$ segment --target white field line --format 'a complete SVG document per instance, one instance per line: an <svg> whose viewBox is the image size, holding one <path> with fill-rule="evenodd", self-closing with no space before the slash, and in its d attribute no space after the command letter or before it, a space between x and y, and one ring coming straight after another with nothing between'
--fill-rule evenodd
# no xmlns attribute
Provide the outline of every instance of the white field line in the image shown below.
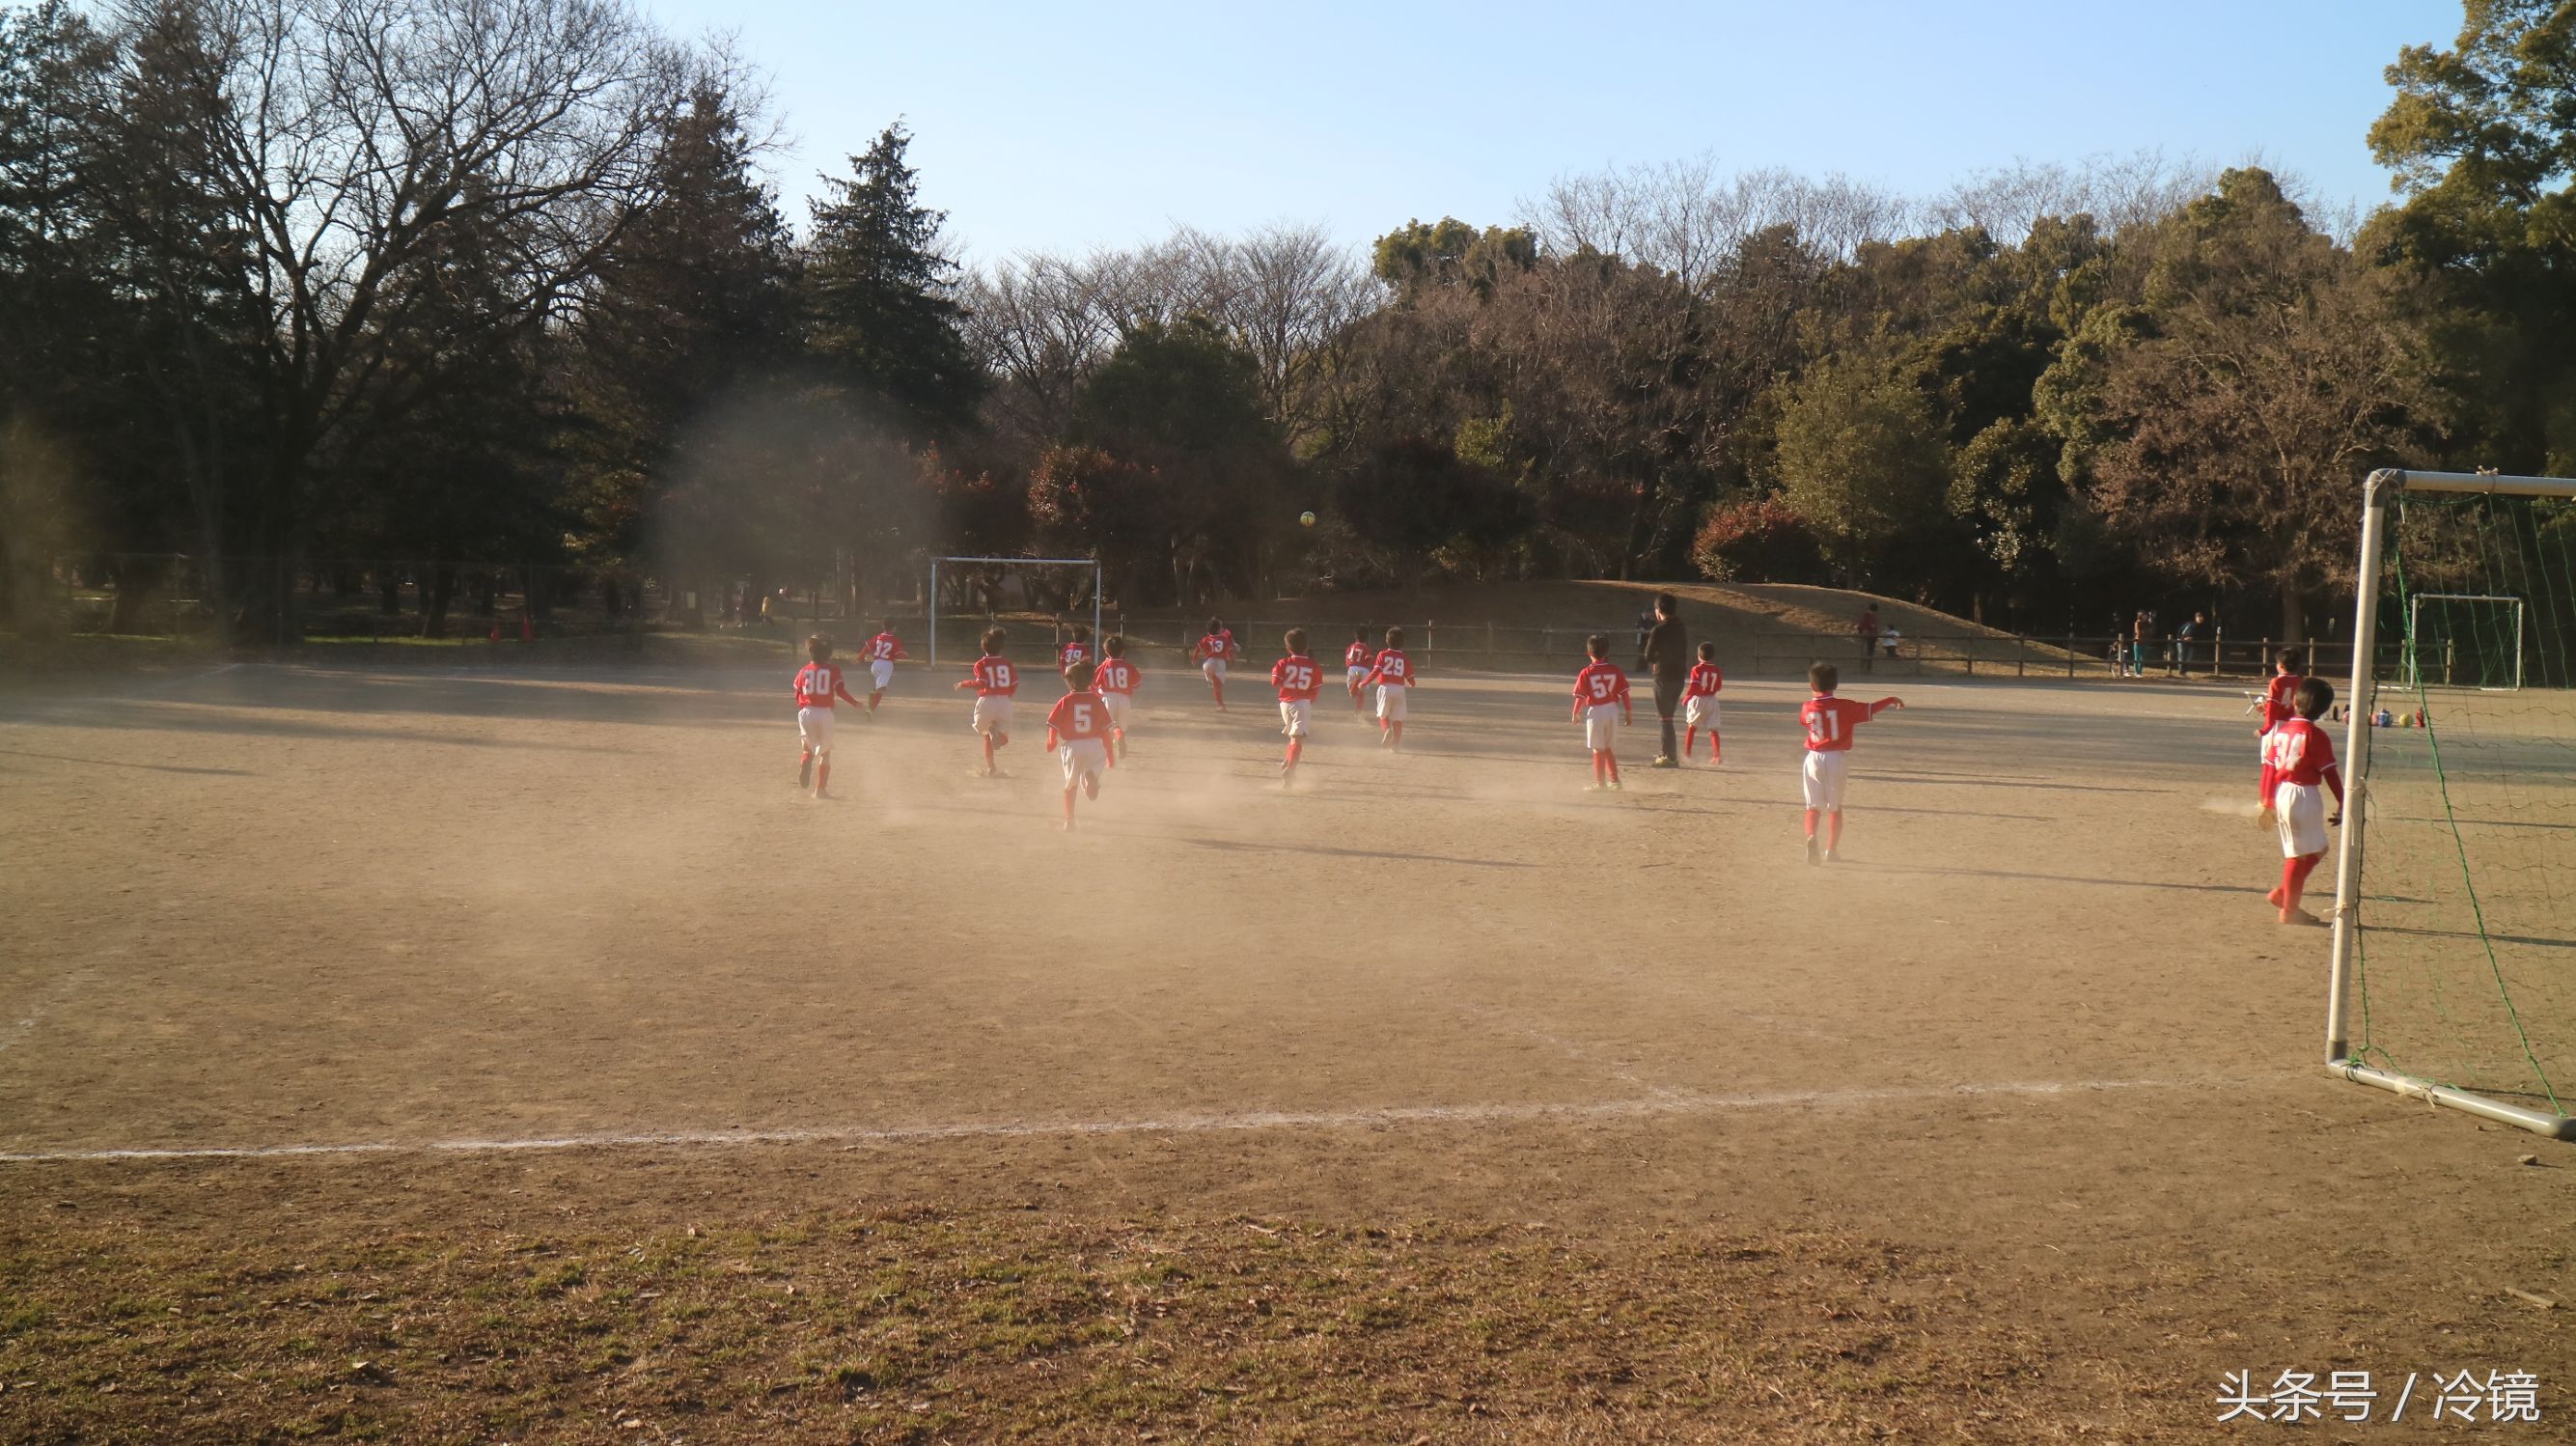
<svg viewBox="0 0 2576 1446"><path fill-rule="evenodd" d="M983 1122L887 1127L845 1126L790 1129L609 1133L505 1139L471 1138L421 1142L355 1142L188 1148L147 1147L0 1153L0 1164L37 1164L259 1159L316 1156L483 1154L584 1149L816 1144L901 1145L963 1140L1114 1136L1306 1129L1360 1129L1417 1124L1488 1124L1701 1115L1746 1111L1854 1108L1880 1104L2004 1097L2055 1097L2137 1090L2210 1089L2225 1081L2127 1079L1974 1083L1949 1086L1721 1094L1672 1092L1647 1098L1556 1104L1425 1105L1339 1111L1222 1113L1089 1121Z"/></svg>

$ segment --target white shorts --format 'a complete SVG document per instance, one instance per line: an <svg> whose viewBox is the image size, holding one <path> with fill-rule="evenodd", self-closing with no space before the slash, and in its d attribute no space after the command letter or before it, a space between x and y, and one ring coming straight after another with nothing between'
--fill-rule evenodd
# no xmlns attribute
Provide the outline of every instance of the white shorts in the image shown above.
<svg viewBox="0 0 2576 1446"><path fill-rule="evenodd" d="M805 749L816 755L828 755L831 749L835 709L828 707L807 707L798 709L797 717L800 741Z"/></svg>
<svg viewBox="0 0 2576 1446"><path fill-rule="evenodd" d="M1376 717L1385 722L1400 722L1406 720L1409 686L1382 683L1378 689Z"/></svg>
<svg viewBox="0 0 2576 1446"><path fill-rule="evenodd" d="M1806 752L1802 770L1803 805L1808 809L1837 811L1842 807L1849 753L1843 750L1811 750Z"/></svg>
<svg viewBox="0 0 2576 1446"><path fill-rule="evenodd" d="M1313 703L1310 699L1282 699L1278 705L1283 725L1283 734L1292 739L1298 739L1306 736Z"/></svg>
<svg viewBox="0 0 2576 1446"><path fill-rule="evenodd" d="M2278 831L2285 857L2297 857L2324 852L2328 845L2326 794L2321 787L2284 781L2276 785L2273 801Z"/></svg>
<svg viewBox="0 0 2576 1446"><path fill-rule="evenodd" d="M1112 725L1123 729L1132 700L1127 694L1118 692L1103 692L1101 696Z"/></svg>
<svg viewBox="0 0 2576 1446"><path fill-rule="evenodd" d="M1065 740L1059 748L1065 782L1068 788L1074 786L1086 775L1097 780L1108 765L1105 743L1097 739Z"/></svg>
<svg viewBox="0 0 2576 1446"><path fill-rule="evenodd" d="M1599 704L1586 708L1584 721L1586 744L1589 749L1599 751L1613 749L1619 724L1620 710L1616 704Z"/></svg>
<svg viewBox="0 0 2576 1446"><path fill-rule="evenodd" d="M873 682L873 689L880 692L889 688L892 680L894 668L891 660L874 660L869 665Z"/></svg>
<svg viewBox="0 0 2576 1446"><path fill-rule="evenodd" d="M1221 683L1227 677L1227 663L1221 658L1212 658L1204 661L1201 670L1210 680Z"/></svg>
<svg viewBox="0 0 2576 1446"><path fill-rule="evenodd" d="M975 701L971 729L979 733L1007 732L1011 720L1013 699L1006 695L979 695Z"/></svg>
<svg viewBox="0 0 2576 1446"><path fill-rule="evenodd" d="M1718 698L1713 695L1692 695L1685 702L1685 725L1694 728L1704 727L1714 732L1719 728L1720 707Z"/></svg>
<svg viewBox="0 0 2576 1446"><path fill-rule="evenodd" d="M1346 667L1346 688L1355 695L1360 689L1362 682L1368 675L1371 670L1364 666Z"/></svg>

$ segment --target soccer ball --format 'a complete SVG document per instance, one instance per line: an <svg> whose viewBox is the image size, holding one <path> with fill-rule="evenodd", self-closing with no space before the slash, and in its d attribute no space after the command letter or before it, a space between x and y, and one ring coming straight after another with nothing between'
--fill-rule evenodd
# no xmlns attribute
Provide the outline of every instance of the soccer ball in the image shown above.
<svg viewBox="0 0 2576 1446"><path fill-rule="evenodd" d="M1306 511L1301 514L1300 519L1301 525L1311 528L1316 525L1317 517L1313 511Z"/></svg>

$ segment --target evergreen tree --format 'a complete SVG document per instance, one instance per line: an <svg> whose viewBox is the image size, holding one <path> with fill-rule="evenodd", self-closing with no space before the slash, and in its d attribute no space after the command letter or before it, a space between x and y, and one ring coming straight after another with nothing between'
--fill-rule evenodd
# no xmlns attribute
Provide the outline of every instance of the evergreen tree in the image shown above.
<svg viewBox="0 0 2576 1446"><path fill-rule="evenodd" d="M957 288L957 266L940 248L945 215L918 203L918 175L905 158L911 135L899 123L884 130L864 155L851 157L851 178L824 178L829 198L812 203L813 232L806 250L804 286L810 348L857 403L882 410L887 420L912 440L931 440L969 427L986 389L986 377L969 350Z"/></svg>

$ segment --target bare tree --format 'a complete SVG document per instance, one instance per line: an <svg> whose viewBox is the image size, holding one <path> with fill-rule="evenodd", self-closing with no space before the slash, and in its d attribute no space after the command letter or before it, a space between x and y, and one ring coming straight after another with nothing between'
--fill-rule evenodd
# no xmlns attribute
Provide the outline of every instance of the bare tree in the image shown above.
<svg viewBox="0 0 2576 1446"><path fill-rule="evenodd" d="M470 236L489 267L480 314L440 317L464 341L539 324L566 308L652 194L657 137L686 94L690 62L620 0L129 0L122 17L131 33L188 31L200 74L182 79L217 98L200 112L218 205L247 242L237 289L250 314L265 451L255 471L256 550L271 560L292 560L312 520L315 463L360 416L397 417L441 384L442 348L392 345L433 301L421 281ZM274 605L283 623L291 566L270 566ZM171 234L153 242L183 254L198 238Z"/></svg>

